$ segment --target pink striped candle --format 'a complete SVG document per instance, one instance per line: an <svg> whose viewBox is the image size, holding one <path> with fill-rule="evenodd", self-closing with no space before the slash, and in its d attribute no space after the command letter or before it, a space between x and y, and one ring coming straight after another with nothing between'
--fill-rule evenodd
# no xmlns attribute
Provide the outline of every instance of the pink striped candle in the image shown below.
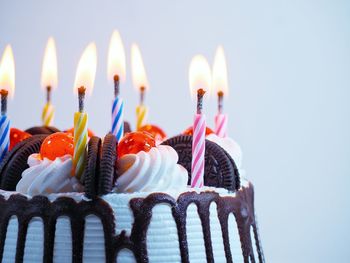
<svg viewBox="0 0 350 263"><path fill-rule="evenodd" d="M216 51L213 67L212 78L212 83L213 89L217 92L218 100L218 112L215 118L215 132L218 137L227 137L227 128L228 118L226 114L223 114L223 99L228 93L228 86L227 69L226 60L223 47L219 46Z"/></svg>
<svg viewBox="0 0 350 263"><path fill-rule="evenodd" d="M219 91L218 94L218 113L215 117L215 131L216 135L223 138L227 136L227 129L228 117L227 115L222 113L223 109L223 97L224 93L221 91Z"/></svg>
<svg viewBox="0 0 350 263"><path fill-rule="evenodd" d="M223 137L221 138L227 137L227 129L228 117L226 114L218 113L215 117L215 132L218 137Z"/></svg>
<svg viewBox="0 0 350 263"><path fill-rule="evenodd" d="M205 116L202 112L202 106L203 96L205 92L203 89L199 89L197 92L198 101L197 99L197 114L195 115L193 127L192 150L192 154L191 177L191 187L203 187L204 183L204 177L205 155L205 140L206 120Z"/></svg>

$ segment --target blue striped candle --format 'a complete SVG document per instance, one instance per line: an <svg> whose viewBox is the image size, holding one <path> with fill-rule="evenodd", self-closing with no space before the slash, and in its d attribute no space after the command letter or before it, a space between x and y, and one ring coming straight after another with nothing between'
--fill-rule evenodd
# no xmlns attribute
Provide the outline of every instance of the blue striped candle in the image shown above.
<svg viewBox="0 0 350 263"><path fill-rule="evenodd" d="M10 119L6 116L8 115L1 115L0 118L0 162L3 160L7 153L9 149L10 139Z"/></svg>
<svg viewBox="0 0 350 263"><path fill-rule="evenodd" d="M124 122L123 117L124 103L122 99L118 95L114 100L112 106L112 133L115 137L116 136L118 142L120 141L123 136L124 132Z"/></svg>

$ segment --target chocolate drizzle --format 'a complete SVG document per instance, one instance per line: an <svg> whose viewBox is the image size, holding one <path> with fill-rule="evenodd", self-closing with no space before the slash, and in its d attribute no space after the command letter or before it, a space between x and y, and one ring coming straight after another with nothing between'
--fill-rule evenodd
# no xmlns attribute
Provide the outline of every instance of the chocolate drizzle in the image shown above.
<svg viewBox="0 0 350 263"><path fill-rule="evenodd" d="M218 218L221 226L226 259L233 263L229 240L228 218L230 214L234 214L238 226L244 262L264 262L263 256L254 215L254 195L253 188L250 183L247 187L243 187L237 192L235 197L229 196L222 197L216 192L208 191L200 193L192 192L187 192L180 195L177 200L165 193L153 193L144 198L135 198L130 200L130 206L134 216L134 223L129 237L124 230L119 235L115 235L115 220L112 209L103 199L99 198L89 201L84 201L77 202L68 197L61 197L52 202L43 196L36 196L29 200L25 197L17 194L10 196L8 200L0 195L0 263L2 260L8 223L12 216L17 216L19 225L15 263L23 262L24 250L28 226L32 218L38 217L42 219L44 227L44 251L43 262L51 263L53 260L54 242L57 218L61 216L68 216L71 222L72 236L72 262L77 263L83 262L83 251L85 224L86 216L93 214L101 220L104 231L106 262L110 263L115 262L119 251L126 248L132 252L139 263L145 263L149 262L147 250L147 233L152 217L152 209L159 204L168 204L171 208L172 214L177 227L181 257L182 262L189 263L189 256L186 232L186 215L188 206L193 203L197 206L198 212L202 225L207 262L214 262L209 217L210 219L210 206L214 201L217 205ZM253 247L256 243L259 259L254 258ZM254 237L250 236L250 227L253 227Z"/></svg>

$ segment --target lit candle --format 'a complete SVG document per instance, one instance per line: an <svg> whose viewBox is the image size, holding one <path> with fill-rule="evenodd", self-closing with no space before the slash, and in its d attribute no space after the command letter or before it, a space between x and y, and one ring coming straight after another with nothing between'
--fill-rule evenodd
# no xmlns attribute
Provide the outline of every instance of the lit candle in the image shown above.
<svg viewBox="0 0 350 263"><path fill-rule="evenodd" d="M223 48L220 45L217 49L214 61L213 68L213 91L217 92L218 100L218 112L215 118L215 132L217 136L222 137L227 137L227 130L228 116L223 113L223 103L224 95L228 95L228 90L227 69L226 62Z"/></svg>
<svg viewBox="0 0 350 263"><path fill-rule="evenodd" d="M15 85L15 67L13 54L11 46L7 45L5 49L4 53L0 62L0 83L1 105L0 128L0 161L2 161L8 151L10 142L10 121L7 115L7 99L9 95L12 97L14 93Z"/></svg>
<svg viewBox="0 0 350 263"><path fill-rule="evenodd" d="M112 103L112 117L111 130L112 134L116 136L118 142L120 141L124 133L124 120L123 116L124 110L124 104L123 100L119 95L120 90L119 85L121 81L124 82L126 73L125 72L125 53L123 44L120 35L117 31L114 31L111 38L109 47L108 58L108 79L114 80L114 99Z"/></svg>
<svg viewBox="0 0 350 263"><path fill-rule="evenodd" d="M205 150L205 142L206 120L205 116L202 111L203 105L203 97L206 91L210 89L211 83L211 74L210 67L206 59L201 55L197 55L192 59L189 70L189 78L191 94L197 94L197 111L194 118L193 130L192 145L192 154L191 177L191 187L203 187L204 183Z"/></svg>
<svg viewBox="0 0 350 263"><path fill-rule="evenodd" d="M84 109L84 101L86 93L91 95L93 88L96 72L97 56L96 47L94 43L90 43L84 51L82 56L78 64L75 81L74 88L74 92L78 93L79 103L79 111L75 113L74 118L74 143L73 166L73 174L79 179L83 174L86 157L86 148L88 137L88 116Z"/></svg>
<svg viewBox="0 0 350 263"><path fill-rule="evenodd" d="M42 70L41 81L42 88L46 89L46 103L43 109L42 114L42 122L44 126L50 126L53 124L54 114L54 108L51 102L51 91L57 87L57 60L55 43L54 38L50 37L47 43L43 60Z"/></svg>
<svg viewBox="0 0 350 263"><path fill-rule="evenodd" d="M132 75L133 81L135 88L139 90L140 92L140 104L137 106L136 111L136 130L137 130L143 126L146 122L148 111L148 109L144 104L145 93L149 88L148 82L140 50L136 44L133 44L131 50L131 57Z"/></svg>

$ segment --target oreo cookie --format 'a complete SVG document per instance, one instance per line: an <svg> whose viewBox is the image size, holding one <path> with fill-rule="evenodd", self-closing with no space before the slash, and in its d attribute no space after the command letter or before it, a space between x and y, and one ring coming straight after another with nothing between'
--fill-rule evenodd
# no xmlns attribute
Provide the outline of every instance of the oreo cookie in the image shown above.
<svg viewBox="0 0 350 263"><path fill-rule="evenodd" d="M235 185L235 190L239 190L241 186L240 175L238 168L230 154L229 154L223 149L225 152L227 156L230 160L230 161L232 164L234 169Z"/></svg>
<svg viewBox="0 0 350 263"><path fill-rule="evenodd" d="M5 157L0 164L0 189L1 187L1 183L3 174L4 174L3 172L5 169L9 161L10 160L11 160L15 153L26 143L32 140L33 137L32 136L16 144L13 148L13 149L8 152L5 156Z"/></svg>
<svg viewBox="0 0 350 263"><path fill-rule="evenodd" d="M127 133L132 132L132 130L129 122L125 121L124 122L124 135Z"/></svg>
<svg viewBox="0 0 350 263"><path fill-rule="evenodd" d="M100 138L96 136L92 136L94 137L91 137L88 143L88 149L87 160L85 168L83 177L84 179L85 195L89 198L95 198L98 194L98 187L100 168L100 166L101 143L102 143Z"/></svg>
<svg viewBox="0 0 350 263"><path fill-rule="evenodd" d="M1 189L10 191L14 191L18 182L21 178L23 171L29 167L27 163L28 158L31 154L39 152L42 143L47 136L48 135L35 135L19 143L7 154L5 158L2 162L0 167Z"/></svg>
<svg viewBox="0 0 350 263"><path fill-rule="evenodd" d="M113 186L115 170L115 166L117 147L117 142L116 138L113 134L109 133L104 138L101 150L100 169L98 183L98 194L103 195L108 193L112 191Z"/></svg>
<svg viewBox="0 0 350 263"><path fill-rule="evenodd" d="M49 126L34 126L24 131L32 135L45 134L49 135L58 132L60 132L60 130L55 127Z"/></svg>
<svg viewBox="0 0 350 263"><path fill-rule="evenodd" d="M239 175L238 170L233 160L225 150L217 144L206 139L205 150L205 162L204 181L204 185L208 186L219 187L225 188L231 191L237 190L239 185ZM189 177L188 180L188 186L191 182L191 174L192 152L192 136L186 135L180 135L169 139L161 144L168 145L173 147L179 155L179 159L178 163L185 167L187 169Z"/></svg>

